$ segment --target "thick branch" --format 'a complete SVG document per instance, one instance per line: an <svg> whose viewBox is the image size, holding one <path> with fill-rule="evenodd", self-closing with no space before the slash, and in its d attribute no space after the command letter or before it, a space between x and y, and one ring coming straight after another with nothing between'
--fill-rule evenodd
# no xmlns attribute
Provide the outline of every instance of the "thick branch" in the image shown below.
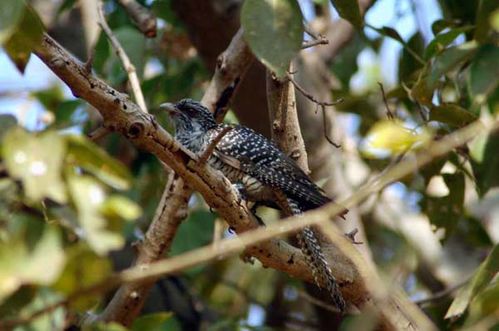
<svg viewBox="0 0 499 331"><path fill-rule="evenodd" d="M259 227L258 221L239 200L238 196L226 178L220 179L220 173L205 165L200 167L191 153L185 150L155 121L153 117L140 111L137 105L130 101L127 96L115 90L90 74L84 69L83 65L72 57L49 36L45 35L42 43L35 52L37 56L69 86L74 95L84 99L100 111L104 119L104 126L113 131L120 132L139 147L155 155L171 168L189 184L192 188L201 193L208 204L213 208L239 233L255 229ZM306 265L303 255L298 250L283 242L272 240L249 250L265 265L288 273L296 277L312 281L312 276ZM291 260L295 263L286 263Z"/></svg>
<svg viewBox="0 0 499 331"><path fill-rule="evenodd" d="M216 247L210 245L152 265L146 274L138 266L113 275L101 282L72 294L66 299L59 301L18 320L9 320L0 322L0 327L12 327L63 305L76 298L86 294L98 292L121 283L145 281L215 259L222 254L234 254L247 246L271 239L278 235L287 234L306 226L327 224L329 218L339 214L343 209L337 204L329 204L320 208L292 218L282 224L275 224L265 228L260 228L232 239L226 239ZM485 134L499 128L499 121L491 122L485 125L477 121L468 126L432 143L423 151L410 160L405 160L395 166L375 180L370 182L340 204L348 207L352 207L391 183L408 175L474 138L479 133ZM414 309L403 294L396 290L394 295L390 299L393 304L391 308L387 310L383 305L377 305L376 309L381 310L381 323L393 329L405 329L409 327L414 329L431 330L436 329L420 310ZM385 291L378 278L369 264L364 264L361 256L344 236L334 226L330 226L325 229L330 232L329 236L335 239L343 258L348 258L355 268L355 272L362 276L354 280L363 282L358 286L369 289L373 296L364 298L369 302L389 293ZM350 287L354 290L358 287Z"/></svg>
<svg viewBox="0 0 499 331"><path fill-rule="evenodd" d="M45 36L42 44L35 53L64 81L69 85L74 94L86 100L100 111L108 128L120 132L138 146L152 153L169 166L191 186L202 194L207 203L218 211L239 234L254 229L251 233L218 245L219 249L205 248L211 255L199 256L200 252L188 252L183 259L179 257L152 265L145 276L142 268L136 268L120 274L119 278L112 278L112 284L116 284L116 280L124 282L146 281L170 272L181 265L185 267L208 260L224 251L233 252L249 246L248 250L267 265L308 281L312 281L312 276L300 252L283 242L272 238L277 234L294 232L301 227L328 221L329 217L338 214L344 208L332 204L306 214L306 217L296 217L293 222L288 222L263 229L259 227L257 221L244 205L240 204L237 195L228 181L217 172L208 166L200 166L189 152L182 149L163 128L159 126L151 116L143 113L125 96L91 75L50 37ZM345 297L351 302L361 305L377 299L378 284L372 281L376 276L348 241L337 230L338 265L350 265L350 269L334 269L333 273L343 285ZM358 191L341 205L351 207L393 181L407 174L469 140L480 130L485 131L484 126L478 123L457 132L449 137L434 143L421 155L410 162L402 162L367 187ZM431 323L422 317L420 310L402 309L407 305L401 306L398 301L408 299L402 296L396 299L393 310L387 311L381 306L380 322L389 329L410 325L416 329L431 329ZM347 282L344 272L349 273ZM262 242L258 247L255 242Z"/></svg>
<svg viewBox="0 0 499 331"><path fill-rule="evenodd" d="M299 124L296 106L295 92L294 88L289 79L279 80L267 70L267 96L270 119L272 127L272 137L282 150L295 160L302 170L306 173L310 173L307 156L304 143Z"/></svg>
<svg viewBox="0 0 499 331"><path fill-rule="evenodd" d="M184 183L183 180L171 172L167 183L153 220L150 225L145 235L144 241L137 245L138 255L134 265L147 270L149 264L157 261L163 257L164 252L169 251L178 227L187 214L187 203L191 192ZM104 310L95 320L104 321L116 321L125 326L129 326L140 312L147 296L156 279L146 283L131 283L125 284L120 287ZM87 319L86 323L93 322Z"/></svg>
<svg viewBox="0 0 499 331"><path fill-rule="evenodd" d="M177 229L186 211L188 198L192 193L192 189L188 188L180 177L170 175L161 200L157 208L156 215L147 232L145 241L139 246L138 255L134 265L142 265L146 271L147 265L160 259L169 249ZM238 81L251 63L251 58L248 49L240 33L235 35L227 50L220 55L220 63L217 68L203 99L211 105L210 110L214 112L221 109L218 117L221 121L225 112L223 111L233 95L235 86L234 81ZM130 325L139 313L146 299L154 280L145 284L126 284L121 286L105 309L96 319L84 321L88 323L96 320L105 321L114 321L126 326Z"/></svg>
<svg viewBox="0 0 499 331"><path fill-rule="evenodd" d="M118 0L119 4L124 7L133 22L146 37L151 38L156 37L156 19L155 15L145 8L140 4L134 0Z"/></svg>
<svg viewBox="0 0 499 331"><path fill-rule="evenodd" d="M328 22L326 22L328 28L325 34L325 38L330 41L326 46L321 47L316 50L319 57L325 62L329 62L334 59L337 54L350 42L355 33L355 28L348 21L341 19L331 22L328 17ZM360 9L363 15L367 11L374 1L370 0L360 0L359 3Z"/></svg>
<svg viewBox="0 0 499 331"><path fill-rule="evenodd" d="M218 103L220 102L221 98L228 89L234 89L253 61L254 57L243 38L243 31L241 27L233 38L227 49L217 57L215 72L210 84L201 101L201 103L215 113L217 120L221 119L226 112L220 111ZM228 92L233 94L233 91Z"/></svg>

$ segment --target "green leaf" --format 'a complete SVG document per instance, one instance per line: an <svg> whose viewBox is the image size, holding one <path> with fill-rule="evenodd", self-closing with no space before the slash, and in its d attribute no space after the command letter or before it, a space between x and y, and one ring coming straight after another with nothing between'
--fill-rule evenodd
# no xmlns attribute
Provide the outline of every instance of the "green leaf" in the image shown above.
<svg viewBox="0 0 499 331"><path fill-rule="evenodd" d="M476 120L477 116L469 111L455 104L443 104L443 105L432 107L430 113L430 121L437 121L458 127L462 127Z"/></svg>
<svg viewBox="0 0 499 331"><path fill-rule="evenodd" d="M74 135L70 135L66 137L68 144L68 151L66 159L68 162L73 163L91 173L108 185L120 190L124 190L129 188L131 181L131 175L126 167L121 163L107 154L105 151L84 137Z"/></svg>
<svg viewBox="0 0 499 331"><path fill-rule="evenodd" d="M13 32L22 16L25 6L24 1L18 0L2 0L0 3L0 45L2 45L10 36Z"/></svg>
<svg viewBox="0 0 499 331"><path fill-rule="evenodd" d="M390 38L395 40L403 44L405 44L405 42L398 32L394 29L390 27L384 26L382 28L378 28L372 27L374 30L383 35Z"/></svg>
<svg viewBox="0 0 499 331"><path fill-rule="evenodd" d="M181 22L178 17L175 13L172 7L172 0L157 0L152 3L151 10L156 17L160 18L169 23L173 26L181 26Z"/></svg>
<svg viewBox="0 0 499 331"><path fill-rule="evenodd" d="M133 201L125 197L117 195L113 195L106 199L100 210L102 214L108 218L120 218L126 220L133 220L138 218L141 214L141 210L140 206Z"/></svg>
<svg viewBox="0 0 499 331"><path fill-rule="evenodd" d="M79 113L77 112L82 105L82 100L76 99L78 100L64 100L59 103L56 108L53 112L55 115L55 120L52 126L61 129L80 124L83 122L83 119L76 116ZM84 118L85 115L81 116Z"/></svg>
<svg viewBox="0 0 499 331"><path fill-rule="evenodd" d="M141 316L134 321L132 326L131 331L140 331L144 330L153 331L161 331L166 330L164 326L165 322L171 318L173 314L170 312L163 312L159 313L149 314Z"/></svg>
<svg viewBox="0 0 499 331"><path fill-rule="evenodd" d="M3 137L8 130L13 127L17 125L17 120L15 116L8 114L0 114L0 142L3 138Z"/></svg>
<svg viewBox="0 0 499 331"><path fill-rule="evenodd" d="M341 50L335 57L335 59L331 65L332 70L337 77L341 80L343 86L348 86L351 78L358 70L358 65L357 61L358 55L366 46L366 44L357 33L350 42L344 47Z"/></svg>
<svg viewBox="0 0 499 331"><path fill-rule="evenodd" d="M46 109L51 110L56 108L64 99L64 94L61 85L55 84L46 89L37 91L30 94L37 99Z"/></svg>
<svg viewBox="0 0 499 331"><path fill-rule="evenodd" d="M499 169L499 144L499 133L495 132L486 137L480 135L471 145L471 163L474 175L475 175L479 195L484 196L490 188L499 186L499 177L497 174L497 169Z"/></svg>
<svg viewBox="0 0 499 331"><path fill-rule="evenodd" d="M44 30L43 24L35 11L29 6L27 6L23 14L22 18L15 31L5 43L4 48L7 54L14 63L20 72L23 73L33 49L38 46L41 42Z"/></svg>
<svg viewBox="0 0 499 331"><path fill-rule="evenodd" d="M432 98L434 91L439 85L443 76L454 69L465 64L467 60L471 58L475 53L478 47L477 42L469 42L457 46L448 48L434 58L431 65L427 65L420 75L417 82L414 85L411 90L411 96L419 102L428 106L432 106Z"/></svg>
<svg viewBox="0 0 499 331"><path fill-rule="evenodd" d="M289 67L290 62L300 50L302 45L303 33L302 15L298 3L294 0L248 0L244 2L241 14L241 23L244 30L244 36L251 49L258 59L279 77L285 76L286 71Z"/></svg>
<svg viewBox="0 0 499 331"><path fill-rule="evenodd" d="M468 84L470 92L477 104L481 104L485 102L488 96L498 87L499 81L499 67L498 63L499 55L499 47L491 44L488 44L481 47L476 54L471 64Z"/></svg>
<svg viewBox="0 0 499 331"><path fill-rule="evenodd" d="M461 21L457 20L444 19L440 19L433 22L431 27L432 31L435 36L437 35L442 31L447 28L458 28Z"/></svg>
<svg viewBox="0 0 499 331"><path fill-rule="evenodd" d="M99 211L103 204L106 198L106 193L103 187L95 180L91 177L87 176L76 177L75 175L70 175L68 179L68 184L72 199L75 203L78 214L79 222L83 231L83 237L97 254L103 255L111 250L121 248L124 243L124 239L122 235L108 230L108 224Z"/></svg>
<svg viewBox="0 0 499 331"><path fill-rule="evenodd" d="M196 210L190 214L188 219L181 224L173 243L171 251L171 255L176 255L205 245L211 242L214 226L215 215L205 210Z"/></svg>
<svg viewBox="0 0 499 331"><path fill-rule="evenodd" d="M64 139L55 132L48 132L36 135L31 134L20 128L14 128L7 133L4 137L3 154L8 172L13 177L19 179L23 182L25 192L29 199L33 201L39 201L44 198L50 198L57 202L64 203L67 198L64 184L61 175L62 164L66 149L66 145Z"/></svg>
<svg viewBox="0 0 499 331"><path fill-rule="evenodd" d="M487 258L480 266L469 283L458 292L447 312L445 316L446 319L453 319L458 317L463 314L468 306L475 296L485 289L486 287L496 275L499 271L499 245L495 245Z"/></svg>
<svg viewBox="0 0 499 331"><path fill-rule="evenodd" d="M424 60L428 60L435 56L439 52L443 50L451 43L460 35L473 29L473 26L466 26L462 27L459 27L438 35L428 44L424 53Z"/></svg>
<svg viewBox="0 0 499 331"><path fill-rule="evenodd" d="M36 288L33 286L23 286L6 299L0 306L0 316L5 317L14 317L18 315L19 311L21 311L23 307L27 306L35 297L36 293Z"/></svg>
<svg viewBox="0 0 499 331"><path fill-rule="evenodd" d="M361 29L363 25L363 21L361 16L359 4L357 0L331 0L332 4L342 18L348 21L357 28Z"/></svg>
<svg viewBox="0 0 499 331"><path fill-rule="evenodd" d="M460 219L463 212L464 194L465 182L463 173L456 173L454 174L443 174L442 176L449 191L449 195L442 197L426 197L422 202L422 206L429 218L431 223L437 227L445 229L445 238L449 237L456 227Z"/></svg>
<svg viewBox="0 0 499 331"><path fill-rule="evenodd" d="M49 285L58 277L64 265L65 257L59 232L56 227L52 226L46 225L37 220L28 220L19 225L25 227L24 231L21 231L7 241L0 242L0 302L24 284L34 284ZM41 232L36 229L41 223L42 227ZM24 237L30 235L29 239Z"/></svg>
<svg viewBox="0 0 499 331"><path fill-rule="evenodd" d="M499 320L497 318L499 311L498 305L499 291L499 281L496 281L489 286L476 296L474 300L470 304L469 315L465 322L465 326L469 326L482 320L486 319L495 320L495 325L491 326L489 330L498 330L499 324Z"/></svg>
<svg viewBox="0 0 499 331"><path fill-rule="evenodd" d="M445 74L459 66L472 57L476 52L478 47L477 43L473 42L469 42L453 47L451 47L442 52L439 56L437 56L432 64L427 80L428 87L432 89L436 87L441 77Z"/></svg>
<svg viewBox="0 0 499 331"><path fill-rule="evenodd" d="M120 28L113 31L116 37L122 46L125 52L128 56L130 60L135 67L138 77L141 78L142 76L145 63L145 39L144 35L135 29L128 26L124 26ZM117 59L120 63L121 66L121 60Z"/></svg>
<svg viewBox="0 0 499 331"><path fill-rule="evenodd" d="M73 293L79 289L93 285L105 279L112 271L111 261L104 257L100 257L93 252L85 245L70 246L66 253L68 263L66 265L59 278L53 286L56 290L67 295ZM86 295L71 302L71 307L82 312L93 307L99 301L100 297L99 293L94 295Z"/></svg>
<svg viewBox="0 0 499 331"><path fill-rule="evenodd" d="M64 330L66 326L66 313L64 307L59 307L38 316L15 328L14 331L29 331ZM36 312L41 310L54 303L59 302L63 298L49 289L43 288L39 290L37 295L33 301L21 311L18 312L18 316L29 316Z"/></svg>
<svg viewBox="0 0 499 331"><path fill-rule="evenodd" d="M416 32L409 40L407 44L408 48L403 48L401 56L399 60L399 64L398 77L400 82L406 81L410 79L417 70L424 66L423 64L416 60L412 54L407 49L411 49L419 55L421 55L424 48L424 41L422 36L420 32Z"/></svg>
<svg viewBox="0 0 499 331"><path fill-rule="evenodd" d="M486 42L488 38L491 26L489 18L490 14L495 11L499 7L499 3L495 0L480 0L479 3L476 19L476 26L474 35L474 39L481 43Z"/></svg>
<svg viewBox="0 0 499 331"><path fill-rule="evenodd" d="M489 248L493 246L493 242L489 235L487 229L485 228L486 224L483 224L480 219L475 218L467 215L463 221L458 223L458 226L456 230L458 236L464 239L463 244L478 248ZM499 194L497 197L497 201L499 204Z"/></svg>

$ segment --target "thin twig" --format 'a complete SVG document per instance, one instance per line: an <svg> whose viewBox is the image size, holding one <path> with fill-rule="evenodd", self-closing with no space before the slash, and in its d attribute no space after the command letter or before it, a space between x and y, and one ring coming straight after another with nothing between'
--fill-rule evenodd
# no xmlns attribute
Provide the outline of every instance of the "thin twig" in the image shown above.
<svg viewBox="0 0 499 331"><path fill-rule="evenodd" d="M305 23L303 25L305 33L306 33L311 37L316 40L322 39L323 37L323 36L317 33L311 28L309 24Z"/></svg>
<svg viewBox="0 0 499 331"><path fill-rule="evenodd" d="M385 36L398 42L402 45L404 49L406 49L411 56L417 61L424 66L426 63L422 57L418 54L410 47L409 47L408 43L403 40L404 39L399 39L385 34L379 31L382 30L371 25L364 21L364 25L369 28L384 36Z"/></svg>
<svg viewBox="0 0 499 331"><path fill-rule="evenodd" d="M133 22L146 37L151 38L156 37L156 18L154 14L140 4L134 0L118 0L119 4L123 6L132 20Z"/></svg>
<svg viewBox="0 0 499 331"><path fill-rule="evenodd" d="M449 295L453 292L462 287L468 283L470 279L467 279L447 288L435 293L428 297L422 299L412 301L419 306L438 300Z"/></svg>
<svg viewBox="0 0 499 331"><path fill-rule="evenodd" d="M389 107L388 103L384 89L383 84L380 82L378 82L378 84L380 87L380 88L382 95L384 104L385 104L387 116L390 120L393 120L395 118Z"/></svg>
<svg viewBox="0 0 499 331"><path fill-rule="evenodd" d="M327 232L333 232L331 236L335 238L335 242L340 250L348 255L357 251L349 246L344 246L346 242L350 244L344 236L328 222L331 217L340 213L343 207L352 207L396 180L404 177L427 164L436 158L446 154L473 138L479 133L490 132L499 128L499 122L485 124L477 121L450 134L438 141L433 141L425 153L419 153L417 160L410 160L401 162L376 181L368 184L358 190L351 196L339 204L330 203L322 207L291 218L287 222L277 223L264 228L259 228L242 234L236 238L224 239L222 244L215 248L211 245L196 249L160 262L150 265L149 270L144 270L140 267L133 267L113 275L99 283L82 289L68 296L68 298L57 302L39 310L22 319L0 321L0 327L13 326L32 320L33 316L39 316L44 313L51 311L83 295L110 288L120 283L125 283L143 281L182 270L186 268L213 260L222 255L234 254L244 248L277 236L294 232L301 228L314 225L328 224Z"/></svg>
<svg viewBox="0 0 499 331"><path fill-rule="evenodd" d="M336 144L330 137L329 139L327 125L326 109L324 105L318 105L321 109L322 114L323 118L323 134L326 140L333 146L337 148L341 148L341 146L340 144Z"/></svg>
<svg viewBox="0 0 499 331"><path fill-rule="evenodd" d="M341 145L335 143L330 139L328 135L328 131L326 125L327 117L326 119L325 108L327 106L333 106L343 101L342 97L336 101L330 102L326 102L317 100L313 95L309 93L302 87L295 80L290 73L287 73L287 77L294 86L300 92L307 98L318 105L321 109L323 117L323 133L326 140L332 145L337 148L341 148Z"/></svg>
<svg viewBox="0 0 499 331"><path fill-rule="evenodd" d="M112 45L120 59L127 74L129 79L133 95L134 95L135 99L141 110L147 113L148 111L136 72L135 66L131 62L128 56L108 25L104 16L103 1L99 0L98 5L99 24L107 36Z"/></svg>
<svg viewBox="0 0 499 331"><path fill-rule="evenodd" d="M176 177L172 180L169 180L164 192L168 192L168 196L163 198L157 208L157 213L161 211L161 215L156 214L148 229L144 240L139 247L138 254L135 265L145 266L159 259L170 246L181 219L186 216L181 213L186 210L188 198L192 193L192 189L184 186L182 177ZM215 106L209 109L213 112L218 113L217 119L222 120L225 113L224 109L229 104L240 77L250 63L249 57L251 54L241 37L241 33L237 33L227 50L220 57L221 61L211 81L210 86L206 91L203 100L209 95L212 99ZM136 317L140 311L151 287L150 284L123 284L106 307L102 313L92 319L88 319L85 323L90 323L94 321L116 321L123 325L129 325ZM221 240L222 221L216 221L220 229L220 237L218 241L214 239L214 244ZM169 172L170 168L165 163L161 162ZM138 296L131 296L134 292Z"/></svg>
<svg viewBox="0 0 499 331"><path fill-rule="evenodd" d="M286 73L288 78L300 93L316 104L323 106L333 106L342 102L343 102L343 99L341 98L335 101L331 102L327 102L318 100L311 94L307 92L304 88L300 86L292 76L290 73Z"/></svg>
<svg viewBox="0 0 499 331"><path fill-rule="evenodd" d="M228 126L227 126L219 133L217 135L202 154L201 155L198 161L201 165L207 162L207 161L213 152L216 147L216 146L220 141L227 133L233 129L232 127Z"/></svg>
<svg viewBox="0 0 499 331"><path fill-rule="evenodd" d="M92 77L81 77L81 65L76 62L54 41L45 35L42 43L34 52L62 79L69 84L72 91L97 107L104 117L115 126L116 130L122 132L134 143L157 156L171 167L205 197L206 201L217 208L220 214L228 220L244 219L246 223L233 222L238 231L249 229L251 215L242 207L237 205L236 193L216 177L216 173L205 167L198 169L189 156L180 150L168 134L151 117L133 112L123 112L121 107L125 105L131 109L138 109L135 105L103 82ZM265 261L265 247L279 247L272 252L277 255L266 258L269 266L277 267L303 279L311 280L312 276L305 263L297 264L296 254L293 265L286 265L286 260L282 261L285 244L281 241L279 246L273 240L267 241L280 233L291 233L302 227L325 222L335 213L339 213L346 207L351 207L396 180L400 179L475 137L478 132L484 133L498 127L499 123L475 122L431 144L423 153L418 154L416 160L404 161L392 168L390 172L371 185L358 190L339 206L329 204L319 209L308 212L304 217L298 217L292 222L285 222L248 232L233 240L224 241L222 250L211 250L207 248L191 251L180 256L150 266L146 274L142 268L131 269L120 275L119 281L126 282L146 281L151 278L217 258L222 251L236 253L246 246L255 255ZM411 324L417 329L434 329L429 320L421 316L420 321L412 323L414 315L423 315L420 311L405 309L405 303L387 310L381 307L380 321L389 325L399 326L411 319ZM350 265L364 275L360 278L354 277L353 282L344 284L350 290L364 291L353 293L364 303L376 299L371 288L374 284L370 281L377 278L375 273L363 274L369 272L363 265L355 263ZM352 246L342 234L337 234L340 252L347 258L359 253ZM397 294L398 303L407 301L405 297ZM96 88L88 90L88 83L96 84ZM255 249L255 243L265 241ZM362 260L359 254L353 261ZM343 247L343 241L349 244ZM295 249L294 254L300 253Z"/></svg>
<svg viewBox="0 0 499 331"><path fill-rule="evenodd" d="M325 45L329 44L329 40L325 39L326 38L321 37L321 39L314 39L306 41L302 43L302 49L305 49L313 47L319 45Z"/></svg>
<svg viewBox="0 0 499 331"><path fill-rule="evenodd" d="M104 126L99 126L98 128L91 132L87 135L90 140L95 141L99 140L111 132Z"/></svg>
<svg viewBox="0 0 499 331"><path fill-rule="evenodd" d="M302 290L298 290L298 295L302 298L317 306L334 313L336 314L341 312L340 310L333 306L328 304L327 303L312 296Z"/></svg>
<svg viewBox="0 0 499 331"><path fill-rule="evenodd" d="M355 235L358 233L358 228L355 228L349 232L345 233L345 236L350 239L353 244L362 244L364 243L360 241L356 241Z"/></svg>

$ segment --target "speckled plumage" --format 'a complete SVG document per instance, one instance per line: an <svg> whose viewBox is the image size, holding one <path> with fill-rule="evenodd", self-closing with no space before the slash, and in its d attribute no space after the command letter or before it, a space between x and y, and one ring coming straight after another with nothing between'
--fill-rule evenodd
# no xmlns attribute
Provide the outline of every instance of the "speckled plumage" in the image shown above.
<svg viewBox="0 0 499 331"><path fill-rule="evenodd" d="M245 196L251 201L266 205L278 206L276 192L281 192L285 197L290 210L294 214L300 214L308 210L319 207L331 201L289 157L277 148L275 144L251 129L240 125L236 125L222 137L209 159L210 165L219 170L233 183L238 183L244 186ZM217 124L210 112L198 102L188 99L184 99L174 105L169 104L163 108L168 110L175 124L175 138L183 145L194 153L202 153L228 124ZM312 228L304 228L299 237L299 242L313 269L317 284L321 284L320 278L325 282L334 302L340 310L344 310L345 305L337 284L325 259L319 242Z"/></svg>

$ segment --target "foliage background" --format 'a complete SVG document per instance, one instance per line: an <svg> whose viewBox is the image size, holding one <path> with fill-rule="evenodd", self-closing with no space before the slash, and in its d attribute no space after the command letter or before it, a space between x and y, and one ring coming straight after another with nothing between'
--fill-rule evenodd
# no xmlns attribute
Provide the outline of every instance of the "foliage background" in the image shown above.
<svg viewBox="0 0 499 331"><path fill-rule="evenodd" d="M134 254L129 245L140 237L153 216L167 176L155 157L139 151L122 137L113 133L94 143L83 136L98 126L100 116L83 101L76 98L56 79L47 77L33 57L25 69L30 51L40 36L42 21L51 35L84 61L87 47L95 44L94 72L118 90L129 91L126 73L103 33L93 40L97 23L81 14L95 1L37 1L29 1L34 10L25 9L22 1L4 1L1 5L0 41L3 45L0 88L0 136L2 149L0 171L0 317L6 318L23 316L100 279L131 264ZM344 1L308 1L280 1L291 4L290 22L297 22L301 33L301 14L315 31L326 34L331 44L299 52L303 33L288 34L290 26L268 25L273 19L268 8L258 6L259 1L247 1L241 17L247 31L256 32L248 42L259 59L277 73L284 74L289 58L294 58L297 79L305 89L321 100L345 99L327 114L328 135L343 146L337 150L329 144L322 133L323 120L313 104L298 96L300 118L314 179L332 195L342 198L402 158L408 158L429 139L437 139L476 120L496 121L498 110L499 49L497 43L499 12L492 0L389 1L361 2L361 7L370 6L364 20ZM360 249L374 260L387 283L398 282L413 300L433 299L420 305L440 329L499 328L498 258L499 222L499 134L483 135L381 192L350 212L345 229L359 228L363 244ZM304 285L284 274L232 257L161 278L132 329L180 330L205 329L357 329L370 323L366 314L341 320L313 304ZM126 12L114 1L104 2L109 24L136 68L148 106L162 124L171 131L170 122L155 108L159 103L189 97L200 99L214 70L216 59L238 29L242 1L194 1L156 0L143 2L159 19L157 38L146 39L131 22ZM269 136L269 125L265 95L264 65L254 62L239 88L226 121L239 121ZM173 256L210 243L216 235L232 236L197 195L189 202L189 216L180 227L169 254ZM38 330L65 329L75 315L104 308L109 292L82 298L26 324ZM343 45L340 40L349 31L338 29L340 37L326 33L340 21L338 14L359 26ZM382 82L389 107L401 124L387 121L387 109L378 82ZM278 215L264 210L263 219L272 223ZM12 72L12 64L25 73L22 77ZM444 318L451 305L452 318ZM123 327L100 325L104 329Z"/></svg>

